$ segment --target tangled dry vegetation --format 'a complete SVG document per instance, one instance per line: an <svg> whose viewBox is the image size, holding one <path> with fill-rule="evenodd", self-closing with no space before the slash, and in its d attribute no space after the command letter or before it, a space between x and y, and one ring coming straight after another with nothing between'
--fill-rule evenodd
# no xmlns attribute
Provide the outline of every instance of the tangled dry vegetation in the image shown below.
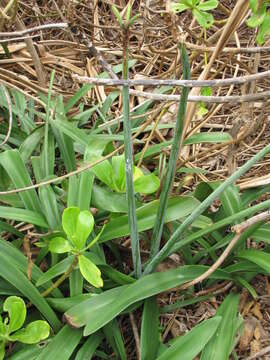
<svg viewBox="0 0 270 360"><path fill-rule="evenodd" d="M10 58L1 60L0 76L4 84L24 90L25 95L37 99L38 92L48 94L48 81L53 68L56 72L56 79L53 90L68 99L80 87L74 75L96 77L104 68L99 56L94 56L86 45L93 44L103 58L112 66L121 63L122 47L120 30L111 10L112 1L94 1L90 4L82 2L34 2L26 2L19 2L18 14L15 20L5 25L7 30L22 29L22 23L28 28L50 23L67 22L69 27L65 29L50 29L32 33L35 51L35 57L26 42L16 40L8 43ZM171 10L170 1L134 1L134 11L142 14L131 31L130 46L130 58L137 61L131 69L129 78L166 79L181 77L180 55L177 46L177 39L184 39L192 61L191 79L199 79L205 67L205 49L209 60L213 53L222 27L227 20L234 6L234 2L222 1L215 14L215 25L207 31L207 40L204 39L201 28L186 13L177 17ZM222 180L237 167L246 161L266 144L269 134L268 119L268 96L259 101L248 102L207 104L208 114L201 119L196 114L187 130L186 137L197 132L229 132L235 140L233 144L194 145L184 150L182 156L188 167L200 167L210 172L206 175L188 176L186 186L191 186L199 180ZM256 45L256 35L245 24L246 13L243 12L237 31L230 33L230 40L223 45L206 79L223 79L253 74L268 70L269 57L267 43L265 51L257 52L251 49ZM168 129L160 130L156 128L151 134L151 139L147 131L141 140L148 144L163 142L170 137L170 126L174 121L177 105L172 101L156 101L156 106L148 115L147 122L168 125ZM213 95L226 96L251 94L267 90L269 81L267 77L247 84L213 89ZM269 161L267 158L258 164L240 181L242 189L270 181L267 176ZM103 103L113 87L96 86L84 99L89 104ZM133 94L131 98L131 109L146 99ZM119 117L121 102L113 103L112 116ZM154 87L137 85L135 91L153 92ZM114 2L121 11L125 8L125 1ZM179 159L179 167L183 164L183 160ZM244 51L248 47L251 51Z"/></svg>
<svg viewBox="0 0 270 360"><path fill-rule="evenodd" d="M34 28L44 24L68 23L68 27L51 28L30 32L30 36L22 39L8 39L8 34L1 33L1 42L7 44L9 57L3 46L0 52L0 81L9 88L19 89L39 107L41 101L38 93L47 95L51 71L55 70L53 92L63 95L65 102L80 88L80 76L97 77L101 72L122 62L122 44L119 26L111 10L112 3L122 12L128 3L124 0L60 1L27 0L18 2L17 14L9 19L1 20L1 31L10 32L18 31L18 38L24 29ZM182 72L178 41L185 42L191 63L191 79L224 79L249 75L269 70L270 42L261 49L256 46L256 35L245 23L249 10L244 1L222 0L215 12L215 22L205 37L201 29L188 13L177 15L171 11L171 1L145 0L132 0L133 11L140 14L130 33L130 59L135 60L130 70L130 79L180 79ZM270 84L269 75L247 83L213 88L212 93L206 105L208 113L201 117L195 108L199 103L189 102L187 115L185 137L199 133L229 133L232 139L221 143L204 143L188 145L183 148L178 160L178 169L184 166L191 169L198 168L204 171L178 172L175 178L174 193L190 191L201 181L223 180L269 143L270 130L269 125L269 94L260 99L243 102L241 97L267 91ZM239 307L246 321L245 331L237 350L239 355L249 359L270 345L269 295L270 291L267 277L260 276L255 280L259 296L258 301L252 300L244 289ZM200 321L213 315L224 294L229 291L231 284L226 282L211 290L212 297L198 304L162 314L161 322L164 327L163 338L174 337L184 333ZM146 114L147 125L155 125L150 132L147 128L139 135L140 143L134 145L135 153L145 152L150 145L164 143L171 139L177 108L177 101L168 99L156 100L154 107ZM270 154L252 168L237 182L242 190L270 183ZM126 317L121 325L130 359L136 358L134 339L140 325L140 312L136 318ZM136 106L144 102L156 89L150 85L134 85L130 97L131 120L136 121L132 113ZM108 96L117 86L96 86L83 97L86 106L104 103ZM113 101L108 119L121 127L122 96ZM159 155L147 160L142 163L151 169L156 167L161 157L169 154L169 145L163 147ZM176 291L172 292L159 296L159 301L163 306L179 299ZM232 20L232 15L240 2L243 10L237 14L225 32L224 25ZM166 268L174 267L181 259L172 259L161 265ZM126 266L130 266L130 252L123 246L123 256L126 260ZM86 127L91 127L99 114L94 113ZM216 96L223 96L224 103L210 101ZM206 295L211 291L202 289L196 295ZM190 95L199 96L198 89L194 87ZM72 115L78 113L78 106L69 110ZM171 95L180 94L177 86ZM268 359L263 353L257 359ZM229 96L236 97L227 102ZM2 10L6 4L2 1ZM109 128L103 125L105 132Z"/></svg>

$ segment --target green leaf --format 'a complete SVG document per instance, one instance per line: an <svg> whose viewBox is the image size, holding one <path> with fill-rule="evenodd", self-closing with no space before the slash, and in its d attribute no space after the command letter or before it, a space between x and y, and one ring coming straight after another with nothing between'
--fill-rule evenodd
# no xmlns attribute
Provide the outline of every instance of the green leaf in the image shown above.
<svg viewBox="0 0 270 360"><path fill-rule="evenodd" d="M249 0L250 6L250 7L254 13L257 11L259 3L259 0Z"/></svg>
<svg viewBox="0 0 270 360"><path fill-rule="evenodd" d="M105 210L110 212L121 213L127 213L127 206L125 194L123 194L117 193L112 191L106 187L103 187L96 185L93 186L92 201L92 206L96 207L96 208Z"/></svg>
<svg viewBox="0 0 270 360"><path fill-rule="evenodd" d="M19 250L13 245L9 242L5 241L0 238L0 253L4 253L5 255L6 260L13 264L13 266L19 270L24 274L26 275L27 273L27 265L28 261L27 259L23 254L21 250ZM36 282L40 277L43 273L37 265L33 264L32 269L32 281ZM53 296L61 297L62 295L59 289L55 289L52 294L53 294ZM52 283L48 281L48 286L52 285ZM46 290L46 287L42 287L45 288Z"/></svg>
<svg viewBox="0 0 270 360"><path fill-rule="evenodd" d="M79 327L87 324L87 325L83 334L88 335L94 332L117 316L122 311L131 305L141 300L155 295L180 285L199 276L206 271L209 267L201 266L182 266L182 267L164 272L160 272L145 276L141 278L132 284L109 290L86 301L72 308L65 313L65 318L72 326ZM220 278L232 279L226 272L219 270L212 274L212 278Z"/></svg>
<svg viewBox="0 0 270 360"><path fill-rule="evenodd" d="M94 166L92 169L93 172L98 179L109 187L114 190L116 190L115 188L114 179L114 175L111 163L107 160L105 160L100 163ZM92 156L92 161L96 161L102 158L101 156Z"/></svg>
<svg viewBox="0 0 270 360"><path fill-rule="evenodd" d="M265 37L270 35L270 12L268 11L265 15L265 16L262 23L259 28L258 34L256 38L256 40L259 45L263 45L265 41Z"/></svg>
<svg viewBox="0 0 270 360"><path fill-rule="evenodd" d="M75 142L80 144L85 147L88 143L90 138L83 129L78 128L75 124L69 121L65 118L60 118L59 115L56 119L51 121L51 122L59 131L67 136Z"/></svg>
<svg viewBox="0 0 270 360"><path fill-rule="evenodd" d="M202 11L206 11L211 10L217 8L218 4L218 0L208 0L204 2L200 2L200 3L197 7L198 9Z"/></svg>
<svg viewBox="0 0 270 360"><path fill-rule="evenodd" d="M181 219L190 214L200 203L199 201L192 197L186 196L176 196L169 199L165 219L165 223L172 222L170 221ZM126 214L117 218L111 220L105 228L103 233L100 238L100 242L102 242L110 240L124 236L129 235L128 219ZM140 232L150 229L154 226L157 211L159 204L159 200L155 200L137 209L138 228Z"/></svg>
<svg viewBox="0 0 270 360"><path fill-rule="evenodd" d="M26 307L24 301L20 298L16 296L9 296L5 301L3 305L3 310L9 314L9 319L8 332L11 333L21 328L25 320L26 316Z"/></svg>
<svg viewBox="0 0 270 360"><path fill-rule="evenodd" d="M244 250L238 253L237 256L238 258L249 260L249 261L254 263L259 266L270 274L270 254L263 251L262 250L248 249L249 250Z"/></svg>
<svg viewBox="0 0 270 360"><path fill-rule="evenodd" d="M80 271L84 278L92 285L98 288L103 286L103 281L101 277L101 273L97 266L91 261L89 259L82 255L81 254L78 258Z"/></svg>
<svg viewBox="0 0 270 360"><path fill-rule="evenodd" d="M48 303L57 311L63 313L67 311L72 307L81 303L81 302L86 300L95 295L90 293L85 293L83 294L77 295L72 297L58 298L47 298Z"/></svg>
<svg viewBox="0 0 270 360"><path fill-rule="evenodd" d="M219 307L216 313L216 317L221 317L222 319L218 327L216 334L208 343L204 349L201 356L201 360L228 360L233 346L235 334L237 329L236 327L237 321L237 313L239 301L239 295L235 294L229 294L222 303Z"/></svg>
<svg viewBox="0 0 270 360"><path fill-rule="evenodd" d="M113 4L112 6L112 10L119 23L120 26L123 27L123 23L121 15L118 10Z"/></svg>
<svg viewBox="0 0 270 360"><path fill-rule="evenodd" d="M116 156L112 157L112 165L113 177L113 181L115 186L115 190L120 192L124 192L125 190L125 162L124 155L119 155L121 156Z"/></svg>
<svg viewBox="0 0 270 360"><path fill-rule="evenodd" d="M247 21L247 25L252 28L255 28L260 26L263 22L266 15L267 14L264 13L260 14L253 14Z"/></svg>
<svg viewBox="0 0 270 360"><path fill-rule="evenodd" d="M82 337L82 331L70 328L69 326L65 325L57 334L48 345L44 348L39 356L34 360L43 360L56 359L67 360L71 359L71 355L79 343Z"/></svg>
<svg viewBox="0 0 270 360"><path fill-rule="evenodd" d="M88 237L92 231L94 226L94 219L90 211L86 210L80 212L77 218L76 229L75 235L73 241L76 247L80 250L84 246L86 241Z"/></svg>
<svg viewBox="0 0 270 360"><path fill-rule="evenodd" d="M195 8L195 9L192 10L193 15L201 26L206 29L210 28L213 24L214 23L214 19L212 15L213 14L206 13L208 12L201 11Z"/></svg>
<svg viewBox="0 0 270 360"><path fill-rule="evenodd" d="M80 209L77 207L68 207L63 211L62 218L62 225L65 232L69 239L73 242L74 239L76 235L77 220L80 212Z"/></svg>
<svg viewBox="0 0 270 360"><path fill-rule="evenodd" d="M191 8L188 4L182 3L181 4L179 0L179 3L172 4L172 8L176 13L180 13L187 10Z"/></svg>
<svg viewBox="0 0 270 360"><path fill-rule="evenodd" d="M23 360L36 359L37 357L41 352L44 346L45 345L41 346L40 344L36 344L34 345L29 345L25 346L25 345L19 350L15 352L15 350L13 351L11 356L7 359L12 360ZM0 358L1 360L1 356Z"/></svg>
<svg viewBox="0 0 270 360"><path fill-rule="evenodd" d="M41 214L34 211L27 210L23 209L4 206L0 206L0 218L3 218L11 220L20 221L28 223L39 226L44 228L48 228L48 224L46 222L44 218Z"/></svg>
<svg viewBox="0 0 270 360"><path fill-rule="evenodd" d="M118 323L115 318L112 321L107 324L103 327L103 331L105 335L108 342L119 359L123 360L127 360L127 358L124 344L120 329Z"/></svg>
<svg viewBox="0 0 270 360"><path fill-rule="evenodd" d="M270 224L265 224L261 226L250 236L257 241L262 241L266 243L270 244Z"/></svg>
<svg viewBox="0 0 270 360"><path fill-rule="evenodd" d="M34 344L39 342L45 339L49 336L50 332L50 328L49 324L45 321L41 320L37 320L27 325L27 327L18 331L9 338L13 341L19 341L26 344Z"/></svg>
<svg viewBox="0 0 270 360"><path fill-rule="evenodd" d="M141 360L155 360L157 356L158 349L160 344L159 335L159 310L157 304L156 297L151 297L153 298L146 299L144 304L141 329L141 333L140 340L141 338L140 346L140 350Z"/></svg>
<svg viewBox="0 0 270 360"><path fill-rule="evenodd" d="M101 332L97 332L89 337L85 342L76 355L75 360L91 360L94 355L96 350L102 341L104 337L104 336Z"/></svg>
<svg viewBox="0 0 270 360"><path fill-rule="evenodd" d="M153 174L148 174L150 175L145 175L141 176L134 181L134 188L135 192L138 192L144 194L151 194L155 192L159 189L160 185L160 181L158 177Z"/></svg>
<svg viewBox="0 0 270 360"><path fill-rule="evenodd" d="M3 360L5 356L5 342L0 342L0 360Z"/></svg>
<svg viewBox="0 0 270 360"><path fill-rule="evenodd" d="M204 102L200 102L199 105L199 109L197 111L197 113L196 113L199 119L202 119L204 115L206 115L208 112L208 110Z"/></svg>
<svg viewBox="0 0 270 360"><path fill-rule="evenodd" d="M36 283L36 286L40 286L46 283L56 277L66 272L71 265L74 260L74 256L72 255L71 255L62 260L52 267L50 267L48 271L42 274L38 279Z"/></svg>
<svg viewBox="0 0 270 360"><path fill-rule="evenodd" d="M16 188L21 188L33 185L29 174L18 150L10 150L3 152L0 156L0 162L7 172L13 183ZM34 211L41 214L41 206L35 189L25 191L19 193L19 194L27 210Z"/></svg>
<svg viewBox="0 0 270 360"><path fill-rule="evenodd" d="M184 142L185 146L186 145L201 143L224 143L232 140L231 135L227 133L215 132L210 132L208 133L201 133L192 135L187 138Z"/></svg>
<svg viewBox="0 0 270 360"><path fill-rule="evenodd" d="M15 262L11 258L0 252L0 277L4 278L16 288L26 297L33 303L40 312L50 323L55 331L58 330L61 324L58 319L56 315L43 297L42 297L37 289L19 269ZM10 267L12 267L12 271L10 271Z"/></svg>
<svg viewBox="0 0 270 360"><path fill-rule="evenodd" d="M25 162L29 159L32 154L36 149L38 145L39 145L44 134L44 126L36 128L30 135L27 136L27 137L24 141L20 146L19 151L21 155L22 160Z"/></svg>
<svg viewBox="0 0 270 360"><path fill-rule="evenodd" d="M173 344L158 357L157 360L193 360L201 351L204 347L214 335L221 321L221 317L214 317L214 318L204 321L200 324L196 326L190 331L185 335L174 339Z"/></svg>
<svg viewBox="0 0 270 360"><path fill-rule="evenodd" d="M56 195L53 189L49 184L48 186L44 186L39 188L39 195L42 207L43 212L46 219L51 230L60 230L61 226L60 210L59 209L57 201Z"/></svg>
<svg viewBox="0 0 270 360"><path fill-rule="evenodd" d="M231 185L221 194L220 199L225 212L226 216L229 216L237 213L241 211L242 209L241 200L239 192L239 190L235 185Z"/></svg>
<svg viewBox="0 0 270 360"><path fill-rule="evenodd" d="M56 237L52 239L51 239L49 243L49 249L52 253L56 253L60 254L63 253L70 252L73 248L68 240L67 240L62 237Z"/></svg>
<svg viewBox="0 0 270 360"><path fill-rule="evenodd" d="M211 96L212 94L212 88L210 87L202 87L200 93L202 96Z"/></svg>

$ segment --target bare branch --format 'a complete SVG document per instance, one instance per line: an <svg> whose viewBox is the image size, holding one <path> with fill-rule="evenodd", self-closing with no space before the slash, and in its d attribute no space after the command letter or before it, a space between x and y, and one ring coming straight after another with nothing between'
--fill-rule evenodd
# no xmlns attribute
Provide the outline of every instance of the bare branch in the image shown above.
<svg viewBox="0 0 270 360"><path fill-rule="evenodd" d="M239 85L261 79L266 79L264 78L270 77L270 70L259 73L238 77L226 79L208 80L175 80L167 79L163 80L151 79L138 79L134 80L130 79L129 80L119 79L104 79L82 76L75 74L74 73L73 78L79 82L105 86L127 86L125 85L133 86L137 86L141 85L146 86L170 86L193 87L207 87L205 86L214 87L219 87L231 85Z"/></svg>
<svg viewBox="0 0 270 360"><path fill-rule="evenodd" d="M232 104L246 102L255 102L253 101L261 102L265 102L270 96L270 91L266 91L264 92L258 93L240 96L198 96L194 96L190 95L188 98L188 102L195 102L216 103L230 103ZM146 92L138 91L130 89L130 93L137 96L146 98L159 101L180 101L180 95L170 95L158 94Z"/></svg>
<svg viewBox="0 0 270 360"><path fill-rule="evenodd" d="M232 53L236 54L241 53L254 53L269 52L270 50L270 46L263 46L261 47L248 47L244 48L242 47L238 48L232 47L226 47L222 49L222 52L227 53ZM185 41L185 46L189 49L204 52L214 52L215 48L216 47L207 47L195 44L190 43Z"/></svg>
<svg viewBox="0 0 270 360"><path fill-rule="evenodd" d="M53 23L51 24L46 24L34 27L19 31L5 32L0 32L0 37L11 37L9 38L24 36L34 31L45 30L49 29L62 28L67 28L69 24L65 23Z"/></svg>

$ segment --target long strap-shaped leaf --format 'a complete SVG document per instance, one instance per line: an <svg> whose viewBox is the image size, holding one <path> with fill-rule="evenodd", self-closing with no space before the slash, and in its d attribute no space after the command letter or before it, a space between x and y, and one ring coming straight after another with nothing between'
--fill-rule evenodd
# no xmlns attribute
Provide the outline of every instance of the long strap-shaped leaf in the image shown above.
<svg viewBox="0 0 270 360"><path fill-rule="evenodd" d="M188 216L172 235L168 241L165 245L159 252L148 264L145 269L144 274L148 274L152 272L155 268L162 260L166 258L175 244L180 238L181 234L210 206L213 201L219 197L227 187L231 185L240 177L245 173L255 164L268 153L270 152L270 144L260 151L252 158L245 164L241 167L223 183L209 196L200 204L197 209L192 212L190 216Z"/></svg>
<svg viewBox="0 0 270 360"><path fill-rule="evenodd" d="M138 228L137 224L136 207L133 180L133 157L131 129L130 119L129 98L129 86L123 86L122 94L123 98L123 111L124 133L125 169L125 179L126 193L128 208L128 219L130 230L130 234L132 253L133 264L135 272L135 277L140 277L141 273L141 266L140 249ZM123 78L128 80L128 40L129 34L127 28L123 33L124 38L123 55Z"/></svg>
<svg viewBox="0 0 270 360"><path fill-rule="evenodd" d="M163 230L165 217L168 204L169 195L171 190L175 173L177 161L181 143L182 135L184 124L184 118L186 110L187 101L189 90L189 88L183 87L182 90L180 102L178 110L174 136L171 152L169 160L168 167L165 180L160 197L160 204L157 215L153 231L151 245L151 249L150 258L156 255L159 250L161 238ZM188 80L190 77L190 69L188 56L184 46L181 46L181 55L183 70L183 78Z"/></svg>

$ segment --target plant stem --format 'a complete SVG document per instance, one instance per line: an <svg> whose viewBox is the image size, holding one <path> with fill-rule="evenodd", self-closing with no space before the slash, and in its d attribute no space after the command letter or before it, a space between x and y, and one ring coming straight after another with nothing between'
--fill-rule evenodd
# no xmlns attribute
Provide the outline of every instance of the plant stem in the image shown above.
<svg viewBox="0 0 270 360"><path fill-rule="evenodd" d="M160 197L160 203L157 214L152 236L150 258L152 258L158 253L164 225L164 221L168 203L168 201L174 178L182 138L182 134L184 126L184 119L187 103L189 88L183 87L182 90L180 102L178 109L178 111L173 142L170 156L169 160L167 173ZM188 80L190 77L190 68L187 54L185 48L181 45L181 55L183 70L183 76L184 80Z"/></svg>
<svg viewBox="0 0 270 360"><path fill-rule="evenodd" d="M132 252L132 256L135 275L137 278L141 276L141 266L140 249L139 236L137 222L136 209L134 189L133 180L133 154L132 141L130 120L129 97L129 86L123 86L122 94L123 98L123 113L124 135L124 142L125 164L125 177L126 195L128 207L128 218L130 229L130 235ZM128 53L129 31L128 27L124 26L123 29L123 78L128 80Z"/></svg>
<svg viewBox="0 0 270 360"><path fill-rule="evenodd" d="M78 256L75 256L75 257L72 263L66 272L54 283L46 290L42 293L41 294L42 297L45 297L49 295L52 291L60 286L69 276L75 268L78 262Z"/></svg>
<svg viewBox="0 0 270 360"><path fill-rule="evenodd" d="M183 222L172 235L168 241L165 245L153 259L149 262L144 271L144 275L151 273L159 263L167 257L174 245L180 238L184 231L205 211L211 204L214 200L218 198L221 193L229 186L231 185L240 177L245 173L255 164L268 153L270 152L270 144L260 151L252 158L245 164L241 167L223 183L210 195L200 204L198 208L193 211Z"/></svg>

